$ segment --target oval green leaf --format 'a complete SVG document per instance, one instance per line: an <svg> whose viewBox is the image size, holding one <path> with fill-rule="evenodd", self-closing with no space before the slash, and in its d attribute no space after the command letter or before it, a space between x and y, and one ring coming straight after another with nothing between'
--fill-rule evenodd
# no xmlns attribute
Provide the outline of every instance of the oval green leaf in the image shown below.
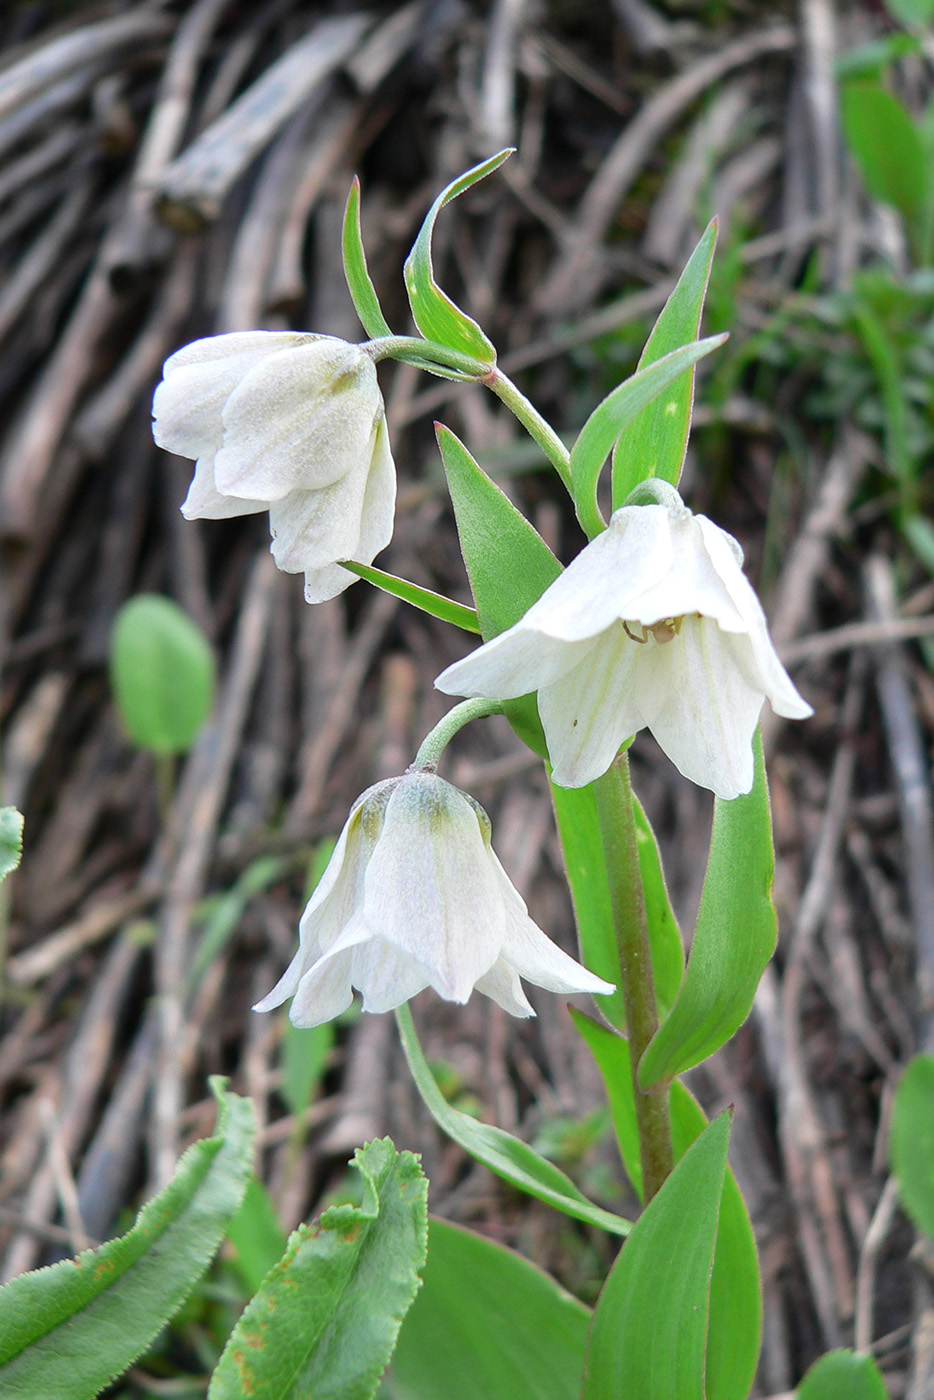
<svg viewBox="0 0 934 1400"><path fill-rule="evenodd" d="M890 1157L902 1206L917 1228L930 1238L934 1240L934 1055L916 1056L906 1068L895 1093L890 1143Z"/></svg>
<svg viewBox="0 0 934 1400"><path fill-rule="evenodd" d="M870 1357L843 1350L828 1353L817 1361L810 1369L796 1392L797 1400L888 1400L886 1389L874 1360Z"/></svg>
<svg viewBox="0 0 934 1400"><path fill-rule="evenodd" d="M128 600L117 613L111 634L110 673L113 695L130 738L139 748L162 755L186 752L210 714L214 688L214 663L210 645L201 631L171 599L155 594L142 594Z"/></svg>
<svg viewBox="0 0 934 1400"><path fill-rule="evenodd" d="M927 178L924 148L918 132L908 112L898 100L877 82L865 80L845 83L841 95L841 116L845 138L869 192L873 197L895 207L910 224L916 219L923 205Z"/></svg>

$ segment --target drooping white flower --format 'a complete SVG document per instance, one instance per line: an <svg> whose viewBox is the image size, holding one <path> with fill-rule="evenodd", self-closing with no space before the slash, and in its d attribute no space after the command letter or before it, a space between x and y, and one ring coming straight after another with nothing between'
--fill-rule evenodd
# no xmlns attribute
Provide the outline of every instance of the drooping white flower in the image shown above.
<svg viewBox="0 0 934 1400"><path fill-rule="evenodd" d="M465 1004L475 986L517 1017L534 1015L520 983L522 977L553 992L609 993L614 989L559 949L535 924L492 849L490 819L473 799L429 770L411 770L401 777L377 783L356 800L327 867L300 921L300 949L278 984L254 1009L267 1012L293 996L290 1018L295 1025L308 1027L333 1019L350 1005L354 986L362 993L364 1011L381 1012L398 1006L430 984L444 999Z"/></svg>
<svg viewBox="0 0 934 1400"><path fill-rule="evenodd" d="M449 694L505 700L535 691L557 785L582 787L605 772L625 740L646 726L684 776L728 799L749 791L754 777L752 738L765 697L775 712L789 718L804 718L812 712L793 685L772 647L761 605L742 571L742 551L735 540L705 517L692 515L672 490L672 504L626 505L615 512L606 531L592 541L517 623L438 676L436 687Z"/></svg>
<svg viewBox="0 0 934 1400"><path fill-rule="evenodd" d="M255 331L205 338L182 348L167 360L153 403L155 441L166 450L196 459L195 475L182 510L186 518L221 518L269 510L275 563L286 572L304 572L306 600L314 603L337 595L356 578L337 562L346 559L368 564L391 539L396 485L383 403L372 358L359 347L335 338L301 333Z"/></svg>

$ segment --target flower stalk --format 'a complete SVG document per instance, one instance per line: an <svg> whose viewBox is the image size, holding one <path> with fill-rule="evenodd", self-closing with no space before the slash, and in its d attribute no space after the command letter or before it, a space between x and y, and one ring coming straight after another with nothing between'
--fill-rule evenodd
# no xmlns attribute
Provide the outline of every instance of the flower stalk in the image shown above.
<svg viewBox="0 0 934 1400"><path fill-rule="evenodd" d="M484 382L513 414L543 451L556 470L563 484L573 499L569 451L561 439L548 422L503 372L497 366Z"/></svg>
<svg viewBox="0 0 934 1400"><path fill-rule="evenodd" d="M637 1073L639 1061L658 1028L659 1021L644 896L639 863L628 755L624 751L593 785L602 835L620 967L620 984L624 1000L631 1070L640 1146L644 1200L651 1200L672 1170L673 1155L668 1083L644 1091L640 1088Z"/></svg>
<svg viewBox="0 0 934 1400"><path fill-rule="evenodd" d="M412 769L436 769L441 755L456 733L471 721L494 714L503 714L503 707L499 702L482 699L471 699L460 703L447 712L424 739L417 752Z"/></svg>

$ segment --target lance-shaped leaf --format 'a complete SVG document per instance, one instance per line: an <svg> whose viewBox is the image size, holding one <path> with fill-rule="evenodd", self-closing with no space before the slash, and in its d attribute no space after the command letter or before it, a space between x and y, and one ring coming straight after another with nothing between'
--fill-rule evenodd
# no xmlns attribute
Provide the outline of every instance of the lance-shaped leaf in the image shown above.
<svg viewBox="0 0 934 1400"><path fill-rule="evenodd" d="M448 429L438 423L436 432L453 505L461 548L476 607L482 638L488 640L517 622L562 571L562 566L532 525L489 478L458 438ZM504 712L518 735L537 753L545 757L547 753L534 694L504 703Z"/></svg>
<svg viewBox="0 0 934 1400"><path fill-rule="evenodd" d="M724 1181L710 1291L705 1380L706 1400L746 1400L756 1369L761 1341L762 1305L757 1253L751 1222L733 1173L728 1167ZM627 1173L641 1199L642 1185L638 1133L627 1042L593 1020L572 1009L573 1021L593 1054L605 1084L616 1136ZM677 1163L706 1126L703 1110L683 1084L676 1080L669 1088L674 1158Z"/></svg>
<svg viewBox="0 0 934 1400"><path fill-rule="evenodd" d="M897 99L877 82L863 80L845 83L841 95L841 114L844 136L869 192L873 197L894 206L910 224L917 218L924 204L928 174L924 148L920 135L907 110ZM896 150L899 158L892 159Z"/></svg>
<svg viewBox="0 0 934 1400"><path fill-rule="evenodd" d="M432 263L432 236L435 222L441 209L449 202L494 171L512 154L512 150L503 150L465 173L446 187L432 204L405 264L404 277L413 316L419 331L426 338L491 366L495 364L496 354L494 347L477 323L463 312L441 289L435 281Z"/></svg>
<svg viewBox="0 0 934 1400"><path fill-rule="evenodd" d="M18 867L21 857L24 820L22 815L14 806L0 808L0 881Z"/></svg>
<svg viewBox="0 0 934 1400"><path fill-rule="evenodd" d="M211 1261L239 1205L250 1176L254 1122L251 1102L226 1092L220 1079L210 1085L219 1103L218 1135L191 1146L181 1159L170 1184L143 1208L129 1233L67 1261L19 1277L0 1290L0 1393L9 1400L91 1400L144 1351L188 1296Z"/></svg>
<svg viewBox="0 0 934 1400"><path fill-rule="evenodd" d="M699 360L724 343L727 337L722 334L698 341L671 352L637 372L611 392L593 412L584 425L571 452L571 476L576 511L582 526L591 539L606 527L597 503L597 484L603 466L622 430L659 395Z"/></svg>
<svg viewBox="0 0 934 1400"><path fill-rule="evenodd" d="M678 486L690 432L696 370L693 366L672 382L668 388L635 416L622 430L613 452L612 495L614 509L620 507L635 487L648 478L658 478ZM637 366L640 371L668 354L697 340L717 236L717 221L712 219L691 256L657 320Z"/></svg>
<svg viewBox="0 0 934 1400"><path fill-rule="evenodd" d="M906 1068L895 1094L890 1143L890 1156L902 1206L917 1228L934 1240L934 1055L915 1056Z"/></svg>
<svg viewBox="0 0 934 1400"><path fill-rule="evenodd" d="M389 1400L517 1400L578 1400L591 1311L529 1261L482 1236L440 1220L431 1219L424 1284L403 1325L384 1389Z"/></svg>
<svg viewBox="0 0 934 1400"><path fill-rule="evenodd" d="M342 252L345 277L358 316L368 335L373 339L390 336L392 332L382 312L376 291L369 274L362 238L360 211L360 181L354 176L346 205L342 233Z"/></svg>
<svg viewBox="0 0 934 1400"><path fill-rule="evenodd" d="M481 633L476 611L444 596L376 568L351 561L341 561L343 567L382 590L409 603L430 615L476 634Z"/></svg>
<svg viewBox="0 0 934 1400"><path fill-rule="evenodd" d="M396 1017L404 1052L416 1085L426 1106L439 1127L471 1156L517 1188L570 1216L617 1235L628 1234L630 1222L593 1204L558 1167L539 1155L531 1146L500 1128L485 1124L453 1108L441 1094L422 1052L407 1003L396 1010Z"/></svg>
<svg viewBox="0 0 934 1400"><path fill-rule="evenodd" d="M324 1211L316 1227L300 1226L289 1239L285 1255L270 1272L238 1321L210 1383L210 1400L370 1400L389 1359L403 1319L418 1290L427 1247L427 1181L413 1152L398 1152L388 1137L358 1148L352 1161L364 1180L362 1205L338 1205Z"/></svg>
<svg viewBox="0 0 934 1400"><path fill-rule="evenodd" d="M591 1329L580 1400L705 1400L704 1375L710 1283L729 1136L730 1114L721 1114L695 1141L636 1222L600 1294Z"/></svg>
<svg viewBox="0 0 934 1400"><path fill-rule="evenodd" d="M639 1080L644 1089L671 1078L706 1059L727 1042L748 1016L759 980L774 951L777 937L777 918L772 898L774 859L768 790L759 731L755 739L755 779L750 793L728 801L716 799L709 857L695 933L682 986L674 1005L645 1052L639 1064Z"/></svg>
<svg viewBox="0 0 934 1400"><path fill-rule="evenodd" d="M845 1350L831 1351L820 1358L808 1371L796 1392L796 1400L888 1400L887 1391L875 1361L869 1355L859 1355Z"/></svg>

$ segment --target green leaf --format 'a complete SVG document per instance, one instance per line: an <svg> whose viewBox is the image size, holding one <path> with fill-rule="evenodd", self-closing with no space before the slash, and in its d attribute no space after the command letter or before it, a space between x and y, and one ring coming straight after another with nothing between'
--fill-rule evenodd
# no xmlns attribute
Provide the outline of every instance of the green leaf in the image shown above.
<svg viewBox="0 0 934 1400"><path fill-rule="evenodd" d="M890 1143L890 1156L902 1206L917 1228L930 1238L934 1240L934 1056L922 1055L912 1059L899 1082L894 1101Z"/></svg>
<svg viewBox="0 0 934 1400"><path fill-rule="evenodd" d="M638 799L634 795L633 802L639 862L643 886L657 1002L660 1017L667 1015L679 992L684 976L684 950L680 930L671 905L655 834Z"/></svg>
<svg viewBox="0 0 934 1400"><path fill-rule="evenodd" d="M898 22L909 28L922 28L934 23L934 0L884 0L886 7L893 18Z"/></svg>
<svg viewBox="0 0 934 1400"><path fill-rule="evenodd" d="M265 855L255 858L241 874L231 888L210 898L199 912L199 923L203 914L203 929L187 971L186 982L187 995L193 995L207 971L221 953L237 929L251 899L283 876L289 868L289 862L281 857Z"/></svg>
<svg viewBox="0 0 934 1400"><path fill-rule="evenodd" d="M300 1226L289 1239L285 1255L265 1279L257 1295L248 1304L229 1339L207 1392L211 1400L370 1400L389 1359L403 1319L418 1290L427 1247L427 1182L414 1153L398 1152L387 1137L357 1149L353 1162L363 1177L363 1204L333 1206L323 1213L316 1227Z"/></svg>
<svg viewBox="0 0 934 1400"><path fill-rule="evenodd" d="M269 1270L276 1264L286 1248L286 1238L280 1226L276 1212L266 1188L255 1176L250 1176L241 1205L227 1229L227 1238L234 1251L232 1263L250 1296L256 1292Z"/></svg>
<svg viewBox="0 0 934 1400"><path fill-rule="evenodd" d="M24 820L22 815L14 806L0 807L0 881L18 867L21 857Z"/></svg>
<svg viewBox="0 0 934 1400"><path fill-rule="evenodd" d="M571 476L576 510L582 526L591 539L606 528L597 503L597 483L605 461L623 429L687 370L699 360L724 343L728 336L722 334L698 341L671 352L642 369L614 389L598 406L586 421L571 452Z"/></svg>
<svg viewBox="0 0 934 1400"><path fill-rule="evenodd" d="M690 429L694 395L695 371L693 366L671 383L666 394L657 397L634 417L621 432L613 452L613 509L620 508L635 487L648 478L660 478L677 487L682 470ZM697 340L717 237L717 221L712 220L692 254L656 322L638 364L640 371L669 353Z"/></svg>
<svg viewBox="0 0 934 1400"><path fill-rule="evenodd" d="M639 1083L646 1089L701 1062L726 1043L748 1016L759 980L776 946L777 918L771 896L774 867L769 797L759 731L755 739L755 776L751 793L726 801L716 798L709 857L695 933L684 979L674 1006L644 1053L639 1066Z"/></svg>
<svg viewBox="0 0 934 1400"><path fill-rule="evenodd" d="M281 1093L291 1112L296 1115L302 1113L308 1106L323 1077L335 1040L334 1022L328 1022L309 1028L296 1026L285 1017L282 1061L283 1077Z"/></svg>
<svg viewBox="0 0 934 1400"><path fill-rule="evenodd" d="M728 1112L720 1115L694 1142L634 1226L600 1294L591 1329L580 1400L704 1400L704 1368L710 1283L731 1118Z"/></svg>
<svg viewBox="0 0 934 1400"><path fill-rule="evenodd" d="M561 1170L534 1151L528 1144L497 1127L485 1124L453 1108L441 1094L422 1052L407 1003L396 1010L400 1037L409 1067L423 1101L439 1127L471 1156L517 1188L565 1213L616 1235L626 1235L631 1223L591 1203Z"/></svg>
<svg viewBox="0 0 934 1400"><path fill-rule="evenodd" d="M175 754L187 751L210 714L214 685L214 664L211 649L202 632L171 599L154 594L142 594L128 600L117 613L111 634L110 675L114 697L131 740L142 749L158 754Z"/></svg>
<svg viewBox="0 0 934 1400"><path fill-rule="evenodd" d="M434 278L431 247L434 224L441 209L449 202L494 171L512 154L512 149L502 151L468 171L446 187L431 206L404 267L404 277L413 316L418 329L425 338L493 366L496 359L495 349L477 323L468 316L440 289Z"/></svg>
<svg viewBox="0 0 934 1400"><path fill-rule="evenodd" d="M70 1260L21 1276L0 1290L0 1393L8 1400L91 1400L142 1353L191 1292L212 1259L238 1207L250 1176L254 1116L250 1101L226 1092L221 1080L210 1081L219 1105L218 1136L195 1144L183 1156L168 1187L143 1207L131 1232Z"/></svg>
<svg viewBox="0 0 934 1400"><path fill-rule="evenodd" d="M808 1371L796 1392L797 1400L887 1400L887 1393L879 1370L871 1357L842 1350L826 1353Z"/></svg>
<svg viewBox="0 0 934 1400"><path fill-rule="evenodd" d="M342 250L345 278L359 319L370 338L374 339L391 336L392 332L382 313L376 291L369 274L363 242L360 215L360 181L355 176L348 197L343 223L342 238Z"/></svg>
<svg viewBox="0 0 934 1400"><path fill-rule="evenodd" d="M475 603L482 637L485 641L516 623L563 570L561 565L532 525L491 480L452 431L438 423L436 431L456 519L459 540ZM504 703L504 712L518 735L540 756L547 754L534 694Z"/></svg>
<svg viewBox="0 0 934 1400"><path fill-rule="evenodd" d="M728 1167L724 1181L711 1282L706 1365L706 1400L746 1400L756 1370L761 1340L762 1306L757 1253L751 1222L735 1178ZM591 1050L603 1077L621 1156L629 1178L642 1199L642 1179L638 1137L627 1041L591 1019L572 1009L574 1023ZM669 1087L674 1157L678 1162L707 1125L704 1113L686 1087L677 1080Z"/></svg>
<svg viewBox="0 0 934 1400"><path fill-rule="evenodd" d="M443 1221L431 1219L424 1286L404 1322L391 1365L386 1391L392 1400L576 1400L578 1396L591 1311L526 1259L483 1237Z"/></svg>
<svg viewBox="0 0 934 1400"><path fill-rule="evenodd" d="M845 138L868 191L872 197L895 207L911 225L922 209L927 179L922 141L909 113L897 99L878 83L867 80L846 82L841 93L841 117Z"/></svg>
<svg viewBox="0 0 934 1400"><path fill-rule="evenodd" d="M386 592L407 602L432 616L472 633L479 634L481 630L475 609L468 607L435 592L375 568L350 561L342 561L342 567Z"/></svg>

